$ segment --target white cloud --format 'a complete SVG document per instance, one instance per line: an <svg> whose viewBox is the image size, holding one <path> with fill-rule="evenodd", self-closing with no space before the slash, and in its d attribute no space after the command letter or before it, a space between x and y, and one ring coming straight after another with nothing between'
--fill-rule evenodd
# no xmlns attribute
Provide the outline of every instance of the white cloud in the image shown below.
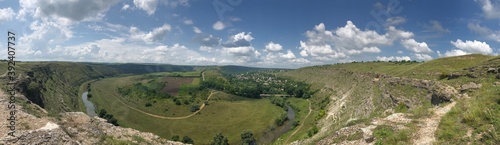
<svg viewBox="0 0 500 145"><path fill-rule="evenodd" d="M428 61L426 60L430 60L433 58L429 55L425 54L417 54L419 53L415 54L416 59L421 60Z"/></svg>
<svg viewBox="0 0 500 145"><path fill-rule="evenodd" d="M498 5L494 5L490 0L479 0L479 1L482 6L482 10L484 14L487 19L500 19L500 11L498 7Z"/></svg>
<svg viewBox="0 0 500 145"><path fill-rule="evenodd" d="M149 15L155 14L154 13L156 10L158 4L158 0L134 0L133 2L135 6L145 11L147 11L145 12Z"/></svg>
<svg viewBox="0 0 500 145"><path fill-rule="evenodd" d="M250 56L254 54L255 49L253 47L249 46L241 46L239 47L225 47L224 46L223 51L226 53L238 56Z"/></svg>
<svg viewBox="0 0 500 145"><path fill-rule="evenodd" d="M377 57L376 56L377 60L384 61L398 61L407 60L411 60L409 56L398 56L394 57L396 56L384 57L386 56L382 57L378 56Z"/></svg>
<svg viewBox="0 0 500 145"><path fill-rule="evenodd" d="M12 10L13 9L9 7L7 8L0 9L0 23L7 21L13 20L11 19L15 16L15 12Z"/></svg>
<svg viewBox="0 0 500 145"><path fill-rule="evenodd" d="M231 38L229 38L226 43L221 44L225 47L234 47L247 46L251 46L251 42L254 38L251 36L251 32L247 33L245 32L241 32L229 37Z"/></svg>
<svg viewBox="0 0 500 145"><path fill-rule="evenodd" d="M193 31L198 34L203 32L197 27L193 27Z"/></svg>
<svg viewBox="0 0 500 145"><path fill-rule="evenodd" d="M405 48L413 52L418 53L431 53L433 52L428 46L425 42L417 42L413 39L409 39L405 40L402 40L401 43Z"/></svg>
<svg viewBox="0 0 500 145"><path fill-rule="evenodd" d="M126 4L125 3L121 9L122 10L128 10L130 7L130 5Z"/></svg>
<svg viewBox="0 0 500 145"><path fill-rule="evenodd" d="M458 38L455 42L451 41L449 42L457 48L464 51L468 53L475 53L490 54L494 51L493 50L487 43L475 40L474 41L466 40L465 42L459 39Z"/></svg>
<svg viewBox="0 0 500 145"><path fill-rule="evenodd" d="M351 60L351 57L356 57L360 59L366 59L365 55L358 55L365 53L378 53L382 52L381 47L393 45L394 41L411 38L415 35L411 32L400 30L393 26L387 26L385 34L380 34L372 30L362 30L356 27L351 21L347 21L346 25L332 30L327 30L325 25L321 23L315 26L313 30L307 31L305 34L308 39L307 41L300 41L300 55L303 57L309 57L313 60L326 61L342 61ZM420 51L431 52L426 43L422 42L420 43L416 43L419 49L424 49ZM394 24L399 23L403 23L405 20L401 17L395 18L388 20Z"/></svg>
<svg viewBox="0 0 500 145"><path fill-rule="evenodd" d="M288 50L286 54L282 53L280 53L281 55L280 54L281 58L290 59L295 59L296 57L294 53L292 51Z"/></svg>
<svg viewBox="0 0 500 145"><path fill-rule="evenodd" d="M29 14L36 18L51 18L58 21L58 23L66 24L70 24L75 22L86 21L91 21L98 20L102 19L109 8L118 2L117 0L101 1L76 0L66 1L40 0L35 0L31 1L29 0L21 0L20 3L20 10L17 18L23 20L26 15Z"/></svg>
<svg viewBox="0 0 500 145"><path fill-rule="evenodd" d="M222 30L226 27L224 23L220 21L217 21L217 22L213 24L213 29L216 30Z"/></svg>
<svg viewBox="0 0 500 145"><path fill-rule="evenodd" d="M275 52L280 51L282 50L282 46L280 44L272 42L270 42L265 46L266 50L265 48L266 51Z"/></svg>
<svg viewBox="0 0 500 145"><path fill-rule="evenodd" d="M457 49L453 49L455 50L448 51L443 55L447 57L452 56L458 56L470 54L462 50Z"/></svg>
<svg viewBox="0 0 500 145"><path fill-rule="evenodd" d="M193 24L193 20L191 19L186 19L186 21L185 19L183 23L186 25L192 25Z"/></svg>
<svg viewBox="0 0 500 145"><path fill-rule="evenodd" d="M132 26L129 31L130 33L130 38L134 40L142 40L147 43L154 42L158 42L164 39L166 35L170 30L171 32L171 26L168 24L164 24L163 26L155 28L151 31L147 33L141 31L136 27L134 27Z"/></svg>
<svg viewBox="0 0 500 145"><path fill-rule="evenodd" d="M469 23L468 25L468 29L474 32L484 36L485 37L489 39L494 40L498 42L500 42L500 31L494 31L487 27L481 25L477 23Z"/></svg>
<svg viewBox="0 0 500 145"><path fill-rule="evenodd" d="M69 28L57 23L53 22L43 22L35 21L31 23L29 28L33 31L33 33L26 35L21 36L19 39L19 47L24 49L19 49L19 58L24 59L30 59L30 56L36 54L41 54L42 52L46 52L47 48L66 41L73 37L73 32Z"/></svg>

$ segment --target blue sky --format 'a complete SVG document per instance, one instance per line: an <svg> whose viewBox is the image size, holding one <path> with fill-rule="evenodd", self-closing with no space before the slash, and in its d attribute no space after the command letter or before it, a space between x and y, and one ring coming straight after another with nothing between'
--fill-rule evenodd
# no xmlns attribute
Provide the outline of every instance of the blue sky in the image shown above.
<svg viewBox="0 0 500 145"><path fill-rule="evenodd" d="M452 56L476 53L497 55L500 47L500 1L490 0L433 1L427 0L330 0L177 0L119 0L99 1L77 0L68 1L58 0L28 0L12 1L0 0L0 31L5 32L9 30L16 32L16 60L52 61L130 62L166 63L184 65L237 65L265 67L296 68L306 66L356 61L388 60L410 60L425 61L447 56ZM6 48L7 41L0 41L0 47ZM7 40L7 35L1 35L0 40ZM0 56L7 58L6 52Z"/></svg>

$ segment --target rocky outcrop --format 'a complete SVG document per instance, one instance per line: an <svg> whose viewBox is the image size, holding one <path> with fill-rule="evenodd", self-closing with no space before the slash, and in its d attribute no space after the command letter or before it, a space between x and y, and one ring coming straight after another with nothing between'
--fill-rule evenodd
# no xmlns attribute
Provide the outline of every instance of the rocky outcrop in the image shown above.
<svg viewBox="0 0 500 145"><path fill-rule="evenodd" d="M470 83L462 85L461 88L461 92L464 92L476 90L481 88L483 86L480 84L478 84L471 82Z"/></svg>
<svg viewBox="0 0 500 145"><path fill-rule="evenodd" d="M25 112L22 105L17 105L15 109L16 113L16 128L15 137L8 135L9 130L7 121L0 121L0 144L7 144L11 145L24 144L51 145L80 145L121 143L126 144L146 144L181 145L184 143L169 141L151 133L143 132L134 129L115 126L109 123L104 119L97 117L92 118L81 112L72 112L62 113L55 117L51 117L46 114L43 114L38 117ZM8 118L11 110L8 110L7 107L0 107L0 118ZM0 106L8 106L7 97L0 89ZM36 104L29 104L25 107L31 107ZM15 96L19 98L23 96Z"/></svg>

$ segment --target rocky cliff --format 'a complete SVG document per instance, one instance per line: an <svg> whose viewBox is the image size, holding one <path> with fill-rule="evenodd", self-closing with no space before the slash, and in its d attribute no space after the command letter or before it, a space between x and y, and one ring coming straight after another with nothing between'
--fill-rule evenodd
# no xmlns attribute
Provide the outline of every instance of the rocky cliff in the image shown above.
<svg viewBox="0 0 500 145"><path fill-rule="evenodd" d="M0 144L43 144L51 145L55 144L66 145L80 145L103 144L154 144L177 145L181 145L184 143L170 141L163 139L158 136L151 133L141 132L134 129L119 127L106 122L104 119L96 117L92 118L81 112L71 112L61 113L57 115L48 116L42 108L38 107L34 104L19 105L24 103L23 102L19 102L15 109L15 130L14 137L9 134L10 130L9 126L10 122L4 120L10 117L11 110L8 109L9 101L4 92L0 91L0 117L4 121L0 121ZM33 107L32 110L38 110L38 117L26 112L26 108ZM23 101L23 96L20 95L16 97L18 101Z"/></svg>

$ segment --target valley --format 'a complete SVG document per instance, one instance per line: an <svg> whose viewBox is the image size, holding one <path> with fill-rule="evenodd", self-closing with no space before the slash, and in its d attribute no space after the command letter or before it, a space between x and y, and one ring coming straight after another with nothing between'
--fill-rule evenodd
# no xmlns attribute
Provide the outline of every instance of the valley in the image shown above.
<svg viewBox="0 0 500 145"><path fill-rule="evenodd" d="M404 144L419 143L423 144L442 143L463 144L468 143L489 144L498 142L498 134L500 107L498 71L500 64L498 56L468 55L464 56L443 58L425 62L400 61L396 62L361 62L307 67L298 69L252 69L247 67L201 66L187 66L131 64L95 64L60 62L28 62L20 63L18 82L21 94L19 101L20 110L44 121L48 120L62 124L67 121L55 119L80 116L66 112L86 112L90 118L97 118L118 128L128 128L152 133L163 139L180 142L199 144L210 144L218 133L227 138L230 144L240 144L246 141L262 144L332 144L336 143L357 144ZM133 137L122 141L130 143L152 142ZM87 112L89 104L81 99L87 99L94 105L94 112ZM243 141L241 136L250 132L251 136ZM120 141L108 138L100 141L109 142ZM74 69L63 69L72 65ZM135 67L146 69L133 69Z"/></svg>

